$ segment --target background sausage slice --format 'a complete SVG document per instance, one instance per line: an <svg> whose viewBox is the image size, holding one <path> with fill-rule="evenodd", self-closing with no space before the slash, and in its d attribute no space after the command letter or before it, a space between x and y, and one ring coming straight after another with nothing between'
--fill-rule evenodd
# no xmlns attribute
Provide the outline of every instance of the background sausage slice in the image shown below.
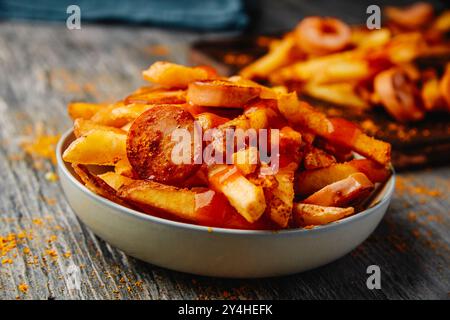
<svg viewBox="0 0 450 320"><path fill-rule="evenodd" d="M127 144L127 157L132 167L141 179L152 180L167 184L176 184L183 181L195 173L200 166L194 163L194 141L193 137L194 127L194 119L190 113L177 106L169 105L158 105L145 112L134 121L128 133ZM172 132L176 129L185 129L191 134L191 160L189 164L175 164L172 160L172 150L178 141L171 141Z"/></svg>

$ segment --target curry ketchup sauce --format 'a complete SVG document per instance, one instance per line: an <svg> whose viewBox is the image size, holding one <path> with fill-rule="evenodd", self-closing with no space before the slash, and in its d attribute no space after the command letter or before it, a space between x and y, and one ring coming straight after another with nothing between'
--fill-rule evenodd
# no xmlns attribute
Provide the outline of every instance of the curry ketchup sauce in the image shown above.
<svg viewBox="0 0 450 320"><path fill-rule="evenodd" d="M340 146L347 146L352 145L355 140L357 136L361 131L358 126L347 120L340 118L333 118L328 121L330 121L331 127L328 134L326 138L327 140Z"/></svg>
<svg viewBox="0 0 450 320"><path fill-rule="evenodd" d="M226 197L222 194L213 190L206 190L206 191L198 193L196 197L196 213L197 219L196 223L200 225L212 227L230 228L234 229L263 230L273 229L273 225L267 221L258 221L254 223L251 223L244 219L229 203Z"/></svg>

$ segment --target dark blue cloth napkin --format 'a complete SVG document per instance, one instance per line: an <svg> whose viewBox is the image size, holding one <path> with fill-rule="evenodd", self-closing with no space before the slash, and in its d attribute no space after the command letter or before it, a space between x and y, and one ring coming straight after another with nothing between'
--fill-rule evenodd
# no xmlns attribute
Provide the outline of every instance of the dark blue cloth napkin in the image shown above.
<svg viewBox="0 0 450 320"><path fill-rule="evenodd" d="M79 5L81 12L81 22L86 21L117 21L131 23L142 23L151 25L208 30L242 29L247 24L248 18L244 10L242 0L122 0L118 1L104 0L24 0L20 1L8 0L0 0L0 19L29 19L65 21L69 15L66 11L69 5Z"/></svg>

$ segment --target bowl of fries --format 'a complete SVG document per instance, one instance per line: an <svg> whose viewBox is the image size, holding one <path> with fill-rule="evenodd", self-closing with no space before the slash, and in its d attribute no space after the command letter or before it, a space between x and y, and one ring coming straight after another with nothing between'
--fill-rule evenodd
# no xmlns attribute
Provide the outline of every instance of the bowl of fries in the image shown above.
<svg viewBox="0 0 450 320"><path fill-rule="evenodd" d="M368 136L357 126L341 118L330 118L307 103L299 100L295 92L266 87L241 77L221 77L210 67L188 67L165 62L155 62L142 76L154 85L140 88L122 100L111 104L71 103L68 109L74 127L63 135L57 147L58 170L62 187L71 206L82 221L100 237L131 256L162 267L200 275L239 278L252 278L285 275L300 272L326 264L348 253L366 239L384 216L394 191L394 175L390 162L391 145Z"/></svg>

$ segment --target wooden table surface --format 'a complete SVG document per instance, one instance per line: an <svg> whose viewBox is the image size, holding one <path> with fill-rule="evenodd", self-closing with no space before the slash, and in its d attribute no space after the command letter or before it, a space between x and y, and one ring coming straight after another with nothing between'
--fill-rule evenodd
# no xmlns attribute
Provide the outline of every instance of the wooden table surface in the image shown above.
<svg viewBox="0 0 450 320"><path fill-rule="evenodd" d="M219 298L236 299L373 299L433 299L448 299L450 290L449 251L450 167L398 174L397 190L388 213L371 237L350 254L324 267L300 274L278 278L251 280L231 280L202 277L170 271L131 258L98 238L78 220L66 201L58 182L52 182L51 173L56 169L50 161L40 162L25 154L21 144L41 130L49 134L62 133L72 125L66 113L66 103L75 100L100 101L115 101L142 84L139 72L159 58L184 63L189 42L201 36L197 34L138 27L84 25L82 30L70 31L60 24L31 24L15 22L0 22L0 234L4 243L0 259L0 299L215 299ZM378 265L381 269L381 290L369 290L366 286L368 265ZM81 273L81 285L79 289L70 286L72 266L78 267Z"/></svg>

